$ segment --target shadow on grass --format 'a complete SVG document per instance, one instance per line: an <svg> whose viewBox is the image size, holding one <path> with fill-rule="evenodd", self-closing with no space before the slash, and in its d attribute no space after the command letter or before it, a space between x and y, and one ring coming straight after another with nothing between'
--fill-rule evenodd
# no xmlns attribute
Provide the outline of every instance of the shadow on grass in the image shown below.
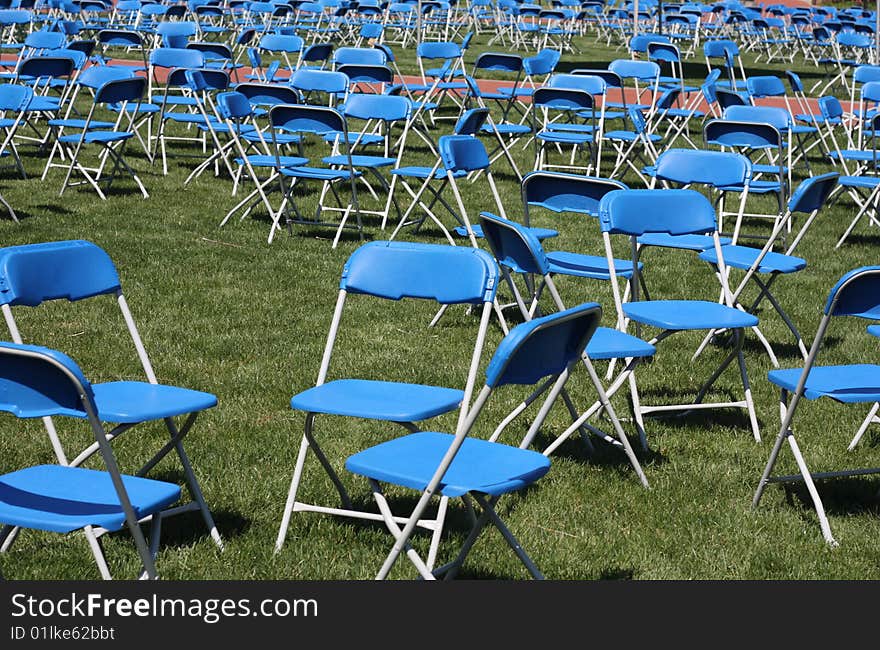
<svg viewBox="0 0 880 650"><path fill-rule="evenodd" d="M614 445L594 435L589 436L595 450L591 454L579 434L574 434L567 440L553 453L552 457L559 457L583 464L606 468L613 470L624 480L630 478L637 479L633 469L622 447ZM641 443L636 435L628 435L629 441L640 464L644 466L658 466L668 462L668 458L658 451L651 449L645 451L641 448ZM533 445L533 449L544 449L554 440L540 432ZM605 429L611 429L610 423L605 423ZM597 422L591 422L596 428L600 428ZM624 431L628 433L626 423L623 423Z"/></svg>
<svg viewBox="0 0 880 650"><path fill-rule="evenodd" d="M63 205L57 204L42 204L26 210L20 209L13 205L17 218L21 221L37 217L43 216L47 213L59 216L65 216L70 215L73 211L66 209ZM11 218L5 213L5 209L0 208L0 219L11 220Z"/></svg>
<svg viewBox="0 0 880 650"><path fill-rule="evenodd" d="M877 491L880 487L877 478L857 477L842 477L817 481L817 488L828 516L861 515L880 516L880 495ZM803 482L784 484L786 503L791 506L797 505L801 507L804 519L815 523L816 517L812 500ZM834 525L832 520L832 531Z"/></svg>

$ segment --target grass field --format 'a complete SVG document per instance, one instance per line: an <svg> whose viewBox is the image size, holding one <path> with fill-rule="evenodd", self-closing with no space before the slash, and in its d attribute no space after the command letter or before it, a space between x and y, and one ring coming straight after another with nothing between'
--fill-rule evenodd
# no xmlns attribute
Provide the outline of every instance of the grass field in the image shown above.
<svg viewBox="0 0 880 650"><path fill-rule="evenodd" d="M360 242L348 236L332 251L329 230L297 228L267 246L268 222L264 213L218 230L218 223L234 202L229 179L204 175L186 188L181 183L198 159L175 155L166 178L131 146L129 154L152 196L143 201L130 180L121 180L104 203L87 189L73 189L58 197L63 172L55 169L43 183L39 179L45 159L32 148L23 149L28 181L6 171L0 188L23 222L0 221L0 236L5 245L65 239L89 239L104 248L117 264L129 302L160 380L217 394L220 406L200 416L186 444L227 548L218 552L195 513L166 521L157 568L165 579L364 579L372 577L392 544L385 527L313 514L294 514L284 550L274 556L273 548L305 417L289 409L290 396L314 384L344 262ZM592 457L575 438L554 455L551 473L534 488L502 501L501 513L547 577L560 579L856 579L880 577L878 480L854 478L819 484L840 547L832 550L824 542L805 490L770 486L758 511L750 502L779 426L778 394L765 378L771 364L753 335L747 335L747 360L764 440L755 444L744 413L719 411L647 422L651 452L640 456L652 488L643 489L621 453L600 443ZM433 305L407 301L389 305L352 297L329 377L359 376L456 386L463 383L477 319L460 309L451 309L436 328L428 329ZM140 367L111 297L78 303L59 303L15 312L25 340L68 351L93 381L141 377ZM832 248L854 211L845 199L821 215L799 250L810 264L804 272L780 279L775 292L808 340L814 334L828 290L846 270L875 262L879 236L865 225L839 251ZM821 402L803 404L795 424L807 459L814 470L869 466L877 459L876 440L868 436L854 453L845 448L868 408ZM26 532L0 561L3 574L12 579L98 578L84 538ZM689 358L702 337L697 334L677 336L661 347L655 362L638 370L644 402L692 394L724 350L712 347L693 364ZM646 278L655 296L717 298L717 284L708 266L686 252L651 250L645 255ZM316 426L326 452L340 470L347 455L402 431L380 424L324 416ZM40 423L19 421L4 417L0 471L54 459ZM820 363L871 362L877 355L877 341L865 335L864 322L840 320L831 329ZM524 578L526 573L495 532L479 541L461 575L468 578ZM537 212L532 223L561 230L547 247L601 253L597 222ZM124 468L132 469L164 440L160 426L141 426L114 443ZM561 279L558 283L568 304L598 300L606 308L603 324L613 324L610 290L600 282ZM103 540L115 576L134 577L139 567L129 535L120 533ZM764 309L762 327L786 367L801 364L788 332L772 310ZM310 458L301 495L303 499L335 506L333 488ZM559 70L604 65L623 54L582 42L583 54L564 56ZM510 388L496 397L477 429L485 436L524 395ZM441 561L457 549L467 531L465 512L456 508L441 548ZM494 207L483 179L462 186L470 214ZM510 215L519 216L519 189L502 164L496 172ZM577 372L569 387L582 408L594 401L585 373ZM64 421L62 431L71 449L84 445L89 433L81 423ZM569 424L564 408L555 408L541 436L549 440ZM373 507L367 485L341 473L361 505ZM177 482L182 476L175 460L167 459L152 475ZM439 231L426 227L416 235L405 229L403 238L440 243ZM739 386L735 369L720 379L716 398ZM403 513L414 504L412 494L392 491L394 506ZM706 75L701 59L686 66L686 75L697 81ZM528 422L521 419L509 429L507 441L516 443ZM412 49L398 54L404 72L415 71ZM413 138L412 161L429 161L426 150ZM403 579L416 575L402 560L391 575ZM383 239L376 220L367 219L367 238ZM532 150L516 149L524 169L531 169ZM822 71L795 64L808 83ZM493 323L487 346L491 352L502 336ZM430 425L442 430L455 426L450 415ZM469 53L468 62L486 46L482 35ZM780 470L795 469L786 449ZM749 222L752 232L767 228L766 222ZM629 412L621 393L617 411Z"/></svg>

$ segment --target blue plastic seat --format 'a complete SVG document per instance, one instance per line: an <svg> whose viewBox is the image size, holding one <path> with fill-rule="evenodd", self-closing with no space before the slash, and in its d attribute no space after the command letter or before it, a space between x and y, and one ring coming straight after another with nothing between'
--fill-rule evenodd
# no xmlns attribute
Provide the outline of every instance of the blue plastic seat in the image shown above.
<svg viewBox="0 0 880 650"><path fill-rule="evenodd" d="M0 280L7 288L0 299L13 338L18 344L21 340L12 309L38 306L45 302L63 299L76 301L103 296L113 296L117 302L144 371L146 381L115 381L89 384L96 415L102 421L119 425L111 433L118 436L138 423L163 421L169 437L178 442L161 449L144 465L143 471L148 471L172 451L179 457L193 500L183 510L199 510L212 537L221 548L223 546L182 441L194 424L197 414L215 406L218 398L208 393L158 382L123 294L119 277L112 261L104 251L94 244L84 241L60 241L0 248ZM51 421L44 420L58 460L63 465L79 465L99 449L97 445L90 446L69 460ZM179 427L172 418L182 417L184 421ZM81 413L63 413L72 417L86 417Z"/></svg>
<svg viewBox="0 0 880 650"><path fill-rule="evenodd" d="M346 462L347 469L368 479L383 516L383 520L395 534L395 544L376 576L384 580L404 549L423 579L454 578L476 540L490 521L497 528L533 577L539 579L544 577L494 511L499 496L531 485L547 473L551 465L546 456L533 451L468 437L492 392L509 385L536 385L549 378L555 386L548 394L539 416L529 429L538 430L598 325L601 309L595 304L584 305L518 325L500 343L486 370L486 382L467 418L460 420L454 434L435 432L418 432L396 440L388 441L353 455ZM426 562L406 544L434 495L467 497L478 504L482 512L474 523L460 552L450 563L435 569L431 556ZM421 496L411 514L400 527L392 517L380 483L388 483L421 491Z"/></svg>
<svg viewBox="0 0 880 650"><path fill-rule="evenodd" d="M696 191L687 189L667 189L663 190L616 190L604 196L600 205L600 221L607 257L611 261L613 257L611 235L624 235L630 239L636 260L637 253L635 241L646 234L661 233L673 236L693 234L712 236L714 249L719 255L717 276L721 284L722 303L689 299L641 300L638 266L630 279L630 302L623 302L615 277L611 283L620 327L628 320L662 330L648 342L656 344L675 333L698 330L732 330L735 347L727 354L711 377L699 390L694 403L657 406L639 405L637 412L645 413L717 408L743 408L747 411L753 435L758 442L760 434L742 349L744 328L757 326L758 318L735 307L727 281L727 269L723 259L714 209L708 199ZM714 383L735 359L738 363L744 398L735 401L704 403L703 398Z"/></svg>
<svg viewBox="0 0 880 650"><path fill-rule="evenodd" d="M312 431L316 414L352 417L397 423L412 431L418 422L458 410L466 411L470 403L486 330L493 307L499 271L491 256L475 248L399 242L374 242L357 248L343 268L339 296L316 385L297 394L291 400L291 408L306 413L305 431L298 461L300 465L311 448L321 460L323 453ZM360 295L390 301L413 298L445 305L463 304L481 308L482 312L469 369L461 387L449 387L379 378L349 377L332 380L328 378L329 366L344 306L351 295ZM330 510L295 501L300 479L297 473L291 486L276 545L279 550L284 541L292 512L306 510L325 512ZM347 493L332 468L322 460L322 464L339 492L343 507L332 511L346 516L377 518L355 510ZM435 531L434 548L439 542L439 531ZM450 268L456 268L454 276L445 272Z"/></svg>
<svg viewBox="0 0 880 650"><path fill-rule="evenodd" d="M832 546L837 546L820 496L814 483L817 478L827 479L842 476L878 473L878 468L827 472L815 475L807 467L804 441L796 438L793 427L794 418L802 399L813 400L825 397L844 404L875 403L850 445L850 451L854 448L869 425L874 421L880 399L880 365L861 363L820 366L815 364L834 317L848 316L872 320L880 319L880 266L866 266L848 272L833 286L825 303L821 320L803 367L769 371L768 380L780 388L781 427L753 499L753 506L757 506L767 486L774 482L804 481L815 508L824 539ZM798 467L798 474L786 476L772 476L784 442L788 443Z"/></svg>
<svg viewBox="0 0 880 650"><path fill-rule="evenodd" d="M99 415L91 396L91 386L78 366L65 354L39 346L2 342L0 348L0 410L22 418L70 416L89 420L105 466L104 471L61 465L38 465L8 472L0 476L0 542L5 548L12 532L20 527L62 533L84 529L102 576L109 580L109 570L96 539L97 529L114 532L126 526L133 537L147 577L157 578L154 560L138 523L140 519L161 517L161 511L176 502L181 494L177 485L139 477L121 475Z"/></svg>

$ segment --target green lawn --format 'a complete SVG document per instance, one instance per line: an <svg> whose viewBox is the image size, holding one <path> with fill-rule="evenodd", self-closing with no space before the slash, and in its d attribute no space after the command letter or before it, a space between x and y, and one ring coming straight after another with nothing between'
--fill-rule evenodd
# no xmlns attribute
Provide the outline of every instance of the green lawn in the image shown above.
<svg viewBox="0 0 880 650"><path fill-rule="evenodd" d="M181 184L196 160L174 156L167 178L131 147L130 155L152 196L143 201L131 181L121 180L104 203L87 189L73 189L58 197L63 172L54 169L43 183L39 179L45 159L32 148L23 148L28 181L6 171L0 188L23 222L0 221L0 236L6 245L75 238L90 239L105 249L117 264L129 302L160 380L217 394L220 406L200 416L186 444L227 548L219 553L195 513L166 522L157 568L165 579L364 579L373 577L392 542L384 527L314 514L295 514L283 552L274 556L273 547L303 426L304 415L289 410L290 396L314 384L344 262L360 242L349 235L332 251L329 230L297 228L268 245L265 213L218 229L218 223L234 202L229 179L204 175L186 188ZM752 334L747 336L747 360L764 440L755 444L743 413L731 411L648 421L651 454L640 454L652 489L643 489L621 453L598 442L594 457L574 438L554 456L551 473L534 488L502 501L501 513L547 577L559 579L855 579L880 577L877 479L841 479L820 486L840 548L826 546L805 490L770 486L757 512L750 501L779 426L778 393L765 379L771 364ZM352 297L329 376L362 376L457 386L463 383L477 320L462 309L451 309L436 328L427 329L435 308L412 300L390 305ZM141 377L136 357L111 297L77 304L65 302L16 311L25 340L68 351L93 381ZM877 234L865 225L838 251L832 247L853 213L851 201L845 199L821 215L799 250L810 263L807 271L780 280L775 291L808 340L814 334L828 290L846 270L876 261ZM878 455L870 435L854 454L845 448L868 407L804 402L795 425L813 470L869 466ZM84 538L26 532L0 561L3 574L12 579L98 578ZM695 390L724 349L711 348L694 364L689 358L702 337L697 333L674 338L661 347L655 362L637 371L645 403ZM708 266L686 252L650 250L645 256L646 278L655 296L717 298L717 284ZM340 470L347 455L402 431L382 424L325 417L316 426L327 453ZM18 421L5 417L1 470L54 459L40 423ZM527 575L498 535L491 532L477 544L461 576L473 578L522 578ZM861 362L876 358L877 342L865 334L863 321L840 321L832 327L820 363ZM547 246L600 254L601 242L595 221L537 212L533 223L561 230ZM143 426L114 443L124 468L132 469L164 440L161 426ZM606 309L603 324L613 324L611 294L603 283L563 278L558 282L566 302L600 301ZM122 532L104 540L111 567L117 577L134 577L139 565L129 536ZM764 309L762 327L786 366L801 363L787 331L774 312ZM310 457L301 497L335 506L333 488ZM579 41L583 54L564 56L560 69L603 65L622 54ZM525 394L512 387L497 396L477 429L484 436ZM456 550L466 533L466 515L456 508L441 549L441 561ZM470 214L494 207L483 179L462 186ZM519 189L503 164L496 173L511 216L518 216ZM570 384L573 399L584 408L594 400L584 372L578 371ZM89 433L81 423L64 421L62 431L71 449L84 445ZM555 408L541 437L548 440L568 426L567 412ZM372 507L367 485L343 474L360 504ZM176 460L167 459L152 475L180 481ZM735 369L719 380L716 398L739 386ZM426 227L416 235L406 229L404 238L440 243L439 232ZM402 513L414 504L411 493L390 491ZM506 441L516 443L528 425L524 418L510 427ZM701 81L706 69L699 58L686 67L687 76ZM414 71L412 48L398 54L404 71ZM402 560L391 575L408 579L416 573ZM367 238L384 238L375 220L367 218ZM412 161L431 162L414 137ZM516 148L524 169L531 169L532 150ZM797 64L808 85L821 71ZM502 336L494 323L487 344L491 352ZM467 61L485 49L486 35L478 37ZM442 430L455 426L450 415L431 425ZM786 448L780 469L795 469ZM767 223L749 222L751 231L766 230ZM621 393L617 411L629 412Z"/></svg>

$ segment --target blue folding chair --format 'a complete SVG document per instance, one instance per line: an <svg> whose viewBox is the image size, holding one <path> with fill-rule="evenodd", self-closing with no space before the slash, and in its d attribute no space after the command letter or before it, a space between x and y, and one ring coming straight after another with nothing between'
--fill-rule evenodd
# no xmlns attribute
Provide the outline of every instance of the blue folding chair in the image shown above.
<svg viewBox="0 0 880 650"><path fill-rule="evenodd" d="M734 347L699 390L693 403L652 406L639 405L634 407L643 414L737 407L746 409L755 440L760 442L760 434L742 349L744 329L758 325L758 318L734 307L727 280L727 272L719 239L715 212L708 199L693 189L666 189L662 190L616 190L605 195L600 204L600 221L618 318L618 329L624 330L629 321L661 330L648 342L654 345L677 333L691 331L727 329L733 331ZM722 286L723 303L691 299L665 300L641 300L639 278L641 274L637 262L637 238L654 233L673 235L711 235L718 260L718 276ZM734 360L738 362L744 395L742 400L724 402L704 403L703 399L717 379ZM616 279L618 274L614 261L611 237L614 233L629 237L633 254L633 265L628 270L632 272L628 302L623 301Z"/></svg>
<svg viewBox="0 0 880 650"><path fill-rule="evenodd" d="M90 185L103 201L107 199L99 184L106 183L108 190L120 170L124 170L134 179L144 198L149 198L149 194L137 174L129 165L123 156L126 144L134 135L134 122L138 112L137 108L143 100L147 87L147 80L141 77L107 81L96 90L94 99L80 134L59 135L58 141L65 148L67 157L70 161L59 195L63 194L68 187L85 184ZM112 129L103 128L103 125L95 126L97 109L102 106L119 105L119 120ZM87 168L79 161L85 145L100 145L103 154L98 168ZM83 177L84 181L70 181L75 169ZM109 174L105 174L106 163L110 160L114 162ZM127 105L135 106L134 110L128 111ZM127 124L123 124L124 116L128 116Z"/></svg>
<svg viewBox="0 0 880 650"><path fill-rule="evenodd" d="M233 196L242 181L241 176L247 171L247 177L256 187L229 211L218 226L222 227L237 211L241 210L241 220L247 217L261 201L270 216L277 211L267 196L272 193L278 174L275 169L308 164L309 159L298 155L276 155L271 150L271 135L263 131L256 123L257 117L266 112L263 107L297 102L296 91L285 86L243 83L236 86L236 91L217 94L216 102L217 109L237 156L233 161L242 171L234 176ZM284 141L289 145L300 146L300 140L298 135L280 133L275 136L277 141ZM258 171L269 171L268 177L262 178Z"/></svg>
<svg viewBox="0 0 880 650"><path fill-rule="evenodd" d="M3 130L3 138L0 147L0 157L11 156L17 169L24 179L26 175L14 142L15 135L19 127L26 120L26 110L33 98L33 90L28 86L13 84L2 84L0 88L0 126ZM1 194L0 201L6 208L11 218L17 223L18 219L11 206Z"/></svg>
<svg viewBox="0 0 880 650"><path fill-rule="evenodd" d="M333 415L396 423L411 431L418 431L416 423L447 413L459 412L459 422L463 421L469 409L497 288L498 268L490 255L475 248L401 242L372 242L359 247L350 257L343 270L340 288L316 384L292 398L291 407L306 414L305 427L276 544L276 551L282 547L288 530L291 514L296 511L315 511L365 519L382 520L379 514L355 510L347 491L314 437L314 420L317 415ZM390 380L348 378L329 380L331 360L344 310L351 294L396 301L405 297L431 301L442 305L465 304L480 309L480 322L462 389ZM327 508L297 501L304 464L309 450L313 452L339 492L342 508ZM427 526L435 532L428 564L433 564L445 514L445 505L438 513L437 523ZM456 269L456 274L447 273L450 268Z"/></svg>
<svg viewBox="0 0 880 650"><path fill-rule="evenodd" d="M535 90L532 96L532 115L535 150L535 169L539 170L552 167L580 171L587 174L591 173L599 166L597 143L598 134L594 96L585 89L544 86ZM567 164L559 163L549 163L547 153L548 146L562 152L562 147L571 147L571 151ZM575 165L577 152L587 151L587 164ZM582 117L583 113L592 116L586 120Z"/></svg>
<svg viewBox="0 0 880 650"><path fill-rule="evenodd" d="M740 306L740 297L751 280L760 288L758 296L745 311L755 313L766 297L793 335L801 355L806 359L808 353L801 336L793 322L770 290L780 276L793 274L806 268L807 261L794 255L795 250L827 201L837 183L839 175L835 172L805 179L791 196L784 217L778 221L764 246L760 249L733 244L722 244L721 248L727 267L745 270L745 275L730 297L735 305ZM773 248L795 214L808 215L790 244L781 252L773 252ZM718 257L713 249L707 249L699 254L699 258L714 265ZM774 366L779 367L769 343L765 343ZM709 342L710 333L697 353ZM758 335L764 343L763 335Z"/></svg>
<svg viewBox="0 0 880 650"><path fill-rule="evenodd" d="M393 240L408 221L410 215L416 206L420 207L441 231L449 243L455 245L450 231L432 210L437 201L454 217L473 246L477 248L476 235L456 181L475 171L484 172L497 208L504 215L505 210L492 174L488 154L482 142L472 135L442 135L438 142L439 158L433 167L399 167L393 170L392 174L402 177L400 185L412 196L412 202L400 219L396 228L389 238ZM452 190L457 208L453 208L441 195L448 185ZM414 191L406 182L405 178L417 178L423 181L418 191ZM429 191L432 195L432 201L427 205L422 198ZM440 181L439 187L432 186L435 181ZM487 109L471 109L481 110L487 113ZM418 223L419 227L423 221L424 217Z"/></svg>
<svg viewBox="0 0 880 650"><path fill-rule="evenodd" d="M62 241L0 248L0 279L7 288L0 298L0 306L14 343L24 342L12 310L17 307L35 307L47 301L63 299L75 301L107 295L115 297L146 377L147 382L123 380L91 384L98 419L118 425L107 433L107 441L140 424L162 420L170 439L139 471L138 475L145 475L170 452L177 452L193 501L165 514L199 510L213 541L222 549L222 542L183 444L183 439L191 429L198 414L216 405L217 397L208 393L159 383L125 298L115 266L107 254L96 245L85 241ZM77 467L102 447L101 442L91 445L70 460L47 413L43 420L59 464ZM183 424L178 427L173 418L185 416Z"/></svg>
<svg viewBox="0 0 880 650"><path fill-rule="evenodd" d="M268 242L271 243L283 215L290 234L293 224L336 227L332 248L336 247L344 229L348 227L348 219L353 214L356 222L355 227L359 237L363 239L363 227L357 192L357 180L361 173L354 169L351 151L351 138L349 134L345 117L333 108L307 105L278 105L271 108L269 112L273 150L276 160L275 170L283 198L280 208L273 216ZM284 164L282 148L289 142L279 136L283 134L292 134L301 138L309 133L323 139L332 135L332 148L330 156L334 162L333 166L298 165L292 166ZM322 182L322 188L314 216L311 220L303 214L293 197L295 187L301 183L310 180ZM342 212L339 224L322 220L323 211ZM346 204L337 190L337 186L347 186L350 197ZM324 206L324 198L329 189L336 201L336 206ZM324 74L339 74L330 72L320 72Z"/></svg>
<svg viewBox="0 0 880 650"><path fill-rule="evenodd" d="M454 435L440 432L419 432L379 444L349 457L345 466L350 472L368 478L386 525L396 540L376 578L385 579L403 552L425 580L441 576L449 580L456 575L479 536L488 524L493 523L534 579L544 577L494 510L500 497L532 484L548 472L551 462L540 453L468 437L492 392L506 385L532 385L548 379L554 384L530 429L537 430L543 423L552 405L584 351L600 320L601 308L595 303L588 304L521 324L509 333L496 350L486 372L486 382L466 417L459 421ZM482 511L453 562L432 570L412 546L409 541L432 497L439 494L445 497L462 497L466 502L475 501ZM409 518L400 526L392 515L380 483L397 485L420 491L421 495Z"/></svg>
<svg viewBox="0 0 880 650"><path fill-rule="evenodd" d="M781 427L753 499L753 507L757 507L767 486L777 482L804 482L815 508L824 539L832 546L837 546L815 481L838 477L880 473L880 468L862 469L812 473L809 469L792 427L795 414L802 398L813 400L826 397L843 404L880 402L880 366L872 364L850 364L826 366L814 365L833 318L840 316L850 316L872 320L880 320L880 266L865 266L846 273L832 288L824 307L823 314L803 368L774 370L768 373L768 380L780 388ZM789 445L798 469L797 475L775 476L773 472L785 441Z"/></svg>
<svg viewBox="0 0 880 650"><path fill-rule="evenodd" d="M74 361L60 352L43 347L2 342L0 348L0 410L24 419L40 417L61 416L88 420L105 467L104 471L59 465L36 465L4 473L0 478L0 543L5 543L15 530L23 528L62 533L85 529L103 577L109 579L109 570L95 538L95 531L114 532L127 527L133 538L147 578L158 578L153 555L138 522L151 517L156 544L161 512L178 500L181 488L170 483L121 474L101 420L94 389Z"/></svg>
<svg viewBox="0 0 880 650"><path fill-rule="evenodd" d="M524 226L483 211L480 215L480 225L523 318L528 321L542 314L537 302L542 289L546 287L550 294L556 310L563 312L566 308L553 279L553 275L607 280L609 276L604 258L566 253L568 264L558 264L559 254L545 253L539 241ZM618 330L599 327L588 345L583 361L598 399L584 415L579 414L567 392L561 392L574 424L561 434L543 451L544 455L550 455L579 428L589 451L594 449L582 427L589 418L604 409L613 426L614 437L590 425L589 429L605 440L623 449L643 485L648 488L648 482L609 400L630 377L638 362L653 355L654 348L637 338ZM606 393L591 360L607 360L627 358L627 365ZM545 391L548 384L544 384L518 406L499 426L489 440L496 441L506 427ZM514 279L513 274L524 276L534 305L527 304ZM537 290L527 278L532 274L540 276L542 284ZM520 444L524 449L534 443L534 437L526 437ZM622 268L625 263L619 260Z"/></svg>

